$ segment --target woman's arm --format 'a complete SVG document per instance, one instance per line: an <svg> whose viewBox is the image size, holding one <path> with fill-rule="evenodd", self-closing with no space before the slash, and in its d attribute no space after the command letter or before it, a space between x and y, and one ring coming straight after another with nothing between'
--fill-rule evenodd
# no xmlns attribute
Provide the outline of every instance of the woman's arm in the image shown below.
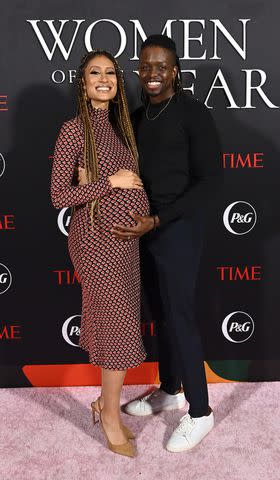
<svg viewBox="0 0 280 480"><path fill-rule="evenodd" d="M84 204L95 199L111 194L112 190L111 184L108 178L101 178L95 182L80 186L73 186L72 182L77 159L80 153L81 142L77 131L77 127L72 120L63 124L56 142L52 171L51 184L51 199L55 208L71 207L71 206Z"/></svg>

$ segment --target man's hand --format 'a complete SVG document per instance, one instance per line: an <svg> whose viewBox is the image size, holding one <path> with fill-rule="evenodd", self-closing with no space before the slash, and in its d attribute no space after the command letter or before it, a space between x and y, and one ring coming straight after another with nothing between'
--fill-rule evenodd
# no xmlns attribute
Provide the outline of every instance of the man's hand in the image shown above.
<svg viewBox="0 0 280 480"><path fill-rule="evenodd" d="M159 224L159 219L157 216L154 221L154 217L148 215L146 216L141 216L132 212L130 212L131 217L137 222L137 225L132 227L126 227L122 225L115 225L111 231L115 237L121 240L129 240L137 238L154 229L155 223L156 221L156 226L160 225Z"/></svg>

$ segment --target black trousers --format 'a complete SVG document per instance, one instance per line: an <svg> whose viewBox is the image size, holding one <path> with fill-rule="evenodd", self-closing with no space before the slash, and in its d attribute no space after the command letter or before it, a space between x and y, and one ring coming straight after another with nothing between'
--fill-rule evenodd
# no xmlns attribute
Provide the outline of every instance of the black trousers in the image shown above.
<svg viewBox="0 0 280 480"><path fill-rule="evenodd" d="M199 417L206 414L208 407L208 395L201 340L195 320L194 309L195 289L201 253L204 230L204 221L201 216L191 220L181 218L142 237L141 242L141 264L142 284L157 326L159 353L159 372L162 389L171 395L183 385L186 398L190 405L189 414L193 417Z"/></svg>

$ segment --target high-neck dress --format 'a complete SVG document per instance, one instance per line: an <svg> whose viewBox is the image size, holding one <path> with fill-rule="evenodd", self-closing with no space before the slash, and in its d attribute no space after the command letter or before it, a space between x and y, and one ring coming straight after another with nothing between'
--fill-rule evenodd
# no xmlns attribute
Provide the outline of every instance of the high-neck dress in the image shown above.
<svg viewBox="0 0 280 480"><path fill-rule="evenodd" d="M55 148L51 186L52 202L56 208L76 206L71 218L68 241L70 257L81 281L82 293L82 314L79 345L88 352L90 363L112 370L121 370L139 365L146 357L141 335L140 322L140 280L139 247L138 239L123 241L116 239L110 231L114 224L132 225L136 223L129 214L130 210L143 216L149 213L148 199L144 190L134 189L112 189L108 178L122 168L137 172L135 161L129 151L116 134L109 120L108 110L92 108L90 112L94 132L99 168L99 177L97 181L83 186L72 185L76 166L84 167L83 159L84 137L83 124L78 116L64 123L60 131ZM97 197L99 201L99 212L94 217L93 226L90 220L90 202Z"/></svg>

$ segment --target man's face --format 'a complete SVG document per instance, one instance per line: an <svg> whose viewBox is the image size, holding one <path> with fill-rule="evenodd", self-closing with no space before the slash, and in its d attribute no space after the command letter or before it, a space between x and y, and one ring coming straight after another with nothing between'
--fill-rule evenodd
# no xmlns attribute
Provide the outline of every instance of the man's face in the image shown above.
<svg viewBox="0 0 280 480"><path fill-rule="evenodd" d="M148 46L143 49L140 54L139 71L139 76L141 84L145 92L149 96L151 103L158 103L170 97L174 92L173 83L178 70L175 64L174 54L168 49L157 46Z"/></svg>

